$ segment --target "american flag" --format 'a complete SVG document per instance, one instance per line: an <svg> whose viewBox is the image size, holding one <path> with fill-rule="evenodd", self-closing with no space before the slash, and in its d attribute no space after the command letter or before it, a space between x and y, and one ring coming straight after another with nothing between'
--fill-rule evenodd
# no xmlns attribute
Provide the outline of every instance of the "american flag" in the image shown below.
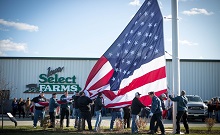
<svg viewBox="0 0 220 135"><path fill-rule="evenodd" d="M151 104L151 100L148 95L148 92L153 91L158 95L159 95L167 91L167 85L165 64L164 49L163 24L163 19L157 0L146 0L130 22L127 26L115 41L110 47L96 63L88 76L84 90L87 92L90 98L95 98L99 92L103 92L104 103L106 107L110 108L114 108L123 107L131 104L132 100L135 96L136 91L137 92L141 93L140 101L147 106Z"/></svg>

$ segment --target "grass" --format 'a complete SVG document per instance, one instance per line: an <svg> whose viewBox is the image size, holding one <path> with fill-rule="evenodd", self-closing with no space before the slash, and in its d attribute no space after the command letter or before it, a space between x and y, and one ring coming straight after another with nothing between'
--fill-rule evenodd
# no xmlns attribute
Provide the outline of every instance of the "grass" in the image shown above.
<svg viewBox="0 0 220 135"><path fill-rule="evenodd" d="M128 134L132 133L130 129L126 129L123 131L119 131L115 130L112 132L108 131L109 127L102 127L102 129L100 133L92 132L88 131L88 130L80 132L78 132L75 128L71 127L69 128L65 128L61 131L54 131L53 129L49 129L43 130L42 128L38 127L35 129L31 126L19 126L15 128L14 126L4 126L4 127L2 130L0 126L0 134L5 135L34 135L32 134L41 135L59 135L74 134L78 135L93 134L107 135L108 134ZM220 133L220 128L218 127L213 127L211 132L208 132L206 127L191 127L190 130L190 134L195 135L201 135L214 134L219 135ZM146 134L149 128L148 126L146 129L139 132L139 134ZM169 127L165 129L168 130L172 130L172 127ZM181 128L182 131L184 131L184 128Z"/></svg>

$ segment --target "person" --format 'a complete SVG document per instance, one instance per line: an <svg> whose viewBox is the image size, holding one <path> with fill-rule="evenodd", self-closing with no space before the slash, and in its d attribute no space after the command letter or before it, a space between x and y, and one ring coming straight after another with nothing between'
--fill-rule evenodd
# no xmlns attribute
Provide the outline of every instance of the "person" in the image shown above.
<svg viewBox="0 0 220 135"><path fill-rule="evenodd" d="M41 102L46 102L46 98L44 96L44 92L40 92L40 95L38 96L33 98L32 100L32 104L34 108L33 110L34 112L34 116L33 127L36 128L39 117L40 117L41 122L41 126L40 124L41 128L43 126L42 123L43 125L42 120L44 119L45 115L45 106L38 104Z"/></svg>
<svg viewBox="0 0 220 135"><path fill-rule="evenodd" d="M146 107L141 103L139 99L141 94L138 92L136 92L135 95L134 99L132 100L131 109L132 124L132 127L131 132L134 133L138 133L138 129L137 126L136 121L138 118L138 114L140 113L141 109L142 108Z"/></svg>
<svg viewBox="0 0 220 135"><path fill-rule="evenodd" d="M123 120L121 109L122 108L112 108L112 110L111 115L112 115L110 123L110 131L114 130L113 129L114 123L117 118L121 120Z"/></svg>
<svg viewBox="0 0 220 135"><path fill-rule="evenodd" d="M101 112L102 108L104 105L102 101L102 94L103 93L99 92L97 97L95 101L94 102L95 107L94 108L96 117L96 121L94 131L97 132L100 128L101 123L102 119L102 115Z"/></svg>
<svg viewBox="0 0 220 135"><path fill-rule="evenodd" d="M131 114L131 106L129 105L125 107L123 107L124 115L123 117L124 121L124 128L130 128L130 124Z"/></svg>
<svg viewBox="0 0 220 135"><path fill-rule="evenodd" d="M180 123L181 119L182 119L186 132L186 134L189 134L189 129L187 117L188 117L187 112L188 111L187 106L188 100L186 96L185 95L186 93L183 89L181 92L181 95L173 98L170 94L169 96L170 100L175 101L173 102L177 102L177 108L176 123L176 133L174 134L180 134Z"/></svg>
<svg viewBox="0 0 220 135"><path fill-rule="evenodd" d="M167 118L168 120L172 120L172 115L173 107L173 103L168 97L168 101L166 102L168 102L167 111Z"/></svg>
<svg viewBox="0 0 220 135"><path fill-rule="evenodd" d="M64 93L60 98L60 100L62 103L60 106L61 111L60 116L61 114L60 122L60 126L62 129L63 125L63 121L65 116L66 116L66 127L69 127L70 117L70 107L71 99L73 98L68 97L68 91L66 90L65 89Z"/></svg>
<svg viewBox="0 0 220 135"><path fill-rule="evenodd" d="M107 117L107 109L103 106L101 111L102 115L103 116Z"/></svg>
<svg viewBox="0 0 220 135"><path fill-rule="evenodd" d="M160 99L163 112L162 115L163 116L163 114L166 109L165 105L164 100L168 99L167 98L165 94L161 94L159 97L159 99ZM155 134L156 133L158 129L159 125L159 123L156 123L156 125L154 129ZM165 117L161 117L163 118Z"/></svg>
<svg viewBox="0 0 220 135"><path fill-rule="evenodd" d="M79 92L77 91L76 90L75 95L72 96L72 98L74 102L73 105L74 103L75 109L75 123L74 128L77 128L79 122L80 116L80 112L78 103L78 99L80 96L79 97Z"/></svg>
<svg viewBox="0 0 220 135"><path fill-rule="evenodd" d="M75 119L75 105L74 101L72 101L72 105L70 106L71 114L71 118L74 119Z"/></svg>
<svg viewBox="0 0 220 135"><path fill-rule="evenodd" d="M49 113L51 125L47 128L54 128L55 126L56 111L56 110L59 105L57 102L57 97L56 93L53 93L52 96L49 101Z"/></svg>
<svg viewBox="0 0 220 135"><path fill-rule="evenodd" d="M12 113L15 118L16 116L16 114L18 109L18 105L17 98L14 98L12 102L12 106L11 104L12 108Z"/></svg>
<svg viewBox="0 0 220 135"><path fill-rule="evenodd" d="M150 111L150 107L147 106L147 107L141 109L140 116L142 119L147 118L149 118Z"/></svg>
<svg viewBox="0 0 220 135"><path fill-rule="evenodd" d="M94 116L95 118L95 105L94 104L90 104L91 112L91 117L93 117ZM95 100L92 100L93 103Z"/></svg>
<svg viewBox="0 0 220 135"><path fill-rule="evenodd" d="M216 122L220 122L220 105L219 98L217 96L215 100L215 106L216 104L215 109L215 116Z"/></svg>
<svg viewBox="0 0 220 135"><path fill-rule="evenodd" d="M208 118L213 118L214 104L213 106L214 102L214 100L213 97L210 101L209 100L207 105L208 107Z"/></svg>
<svg viewBox="0 0 220 135"><path fill-rule="evenodd" d="M151 109L150 111L152 112L148 115L151 117L150 124L150 131L146 134L154 134L155 122L157 122L158 126L159 126L161 131L161 135L164 135L165 133L164 124L163 126L162 117L162 105L160 99L156 96L154 92L150 92L148 93L151 99L152 99Z"/></svg>
<svg viewBox="0 0 220 135"><path fill-rule="evenodd" d="M29 118L30 111L31 101L29 97L28 97L25 103L25 113L27 118Z"/></svg>
<svg viewBox="0 0 220 135"><path fill-rule="evenodd" d="M25 103L22 98L19 98L18 105L19 119L21 116L21 112L23 116L24 119L25 117L25 113L24 109Z"/></svg>
<svg viewBox="0 0 220 135"><path fill-rule="evenodd" d="M80 130L81 127L83 131L84 129L85 131L85 120L87 121L88 127L89 130L92 131L91 116L92 118L91 113L91 109L90 104L92 104L92 100L88 97L84 95L86 94L84 92L80 92L80 97L78 98L78 102L80 113L80 115L82 120L79 120L78 130ZM82 126L82 127L79 126L83 125ZM82 121L82 125L81 123Z"/></svg>

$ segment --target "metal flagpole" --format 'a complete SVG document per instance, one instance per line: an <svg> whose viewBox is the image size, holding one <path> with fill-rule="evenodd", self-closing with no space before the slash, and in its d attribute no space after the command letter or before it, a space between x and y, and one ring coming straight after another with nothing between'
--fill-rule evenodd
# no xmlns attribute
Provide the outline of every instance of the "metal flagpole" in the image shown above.
<svg viewBox="0 0 220 135"><path fill-rule="evenodd" d="M172 57L173 79L173 92L174 96L176 96L180 94L180 63L178 51L179 50L178 47L179 47L178 42L178 34L179 36L178 29L178 0L171 0L172 18L172 55L173 53ZM176 131L176 121L177 107L177 103L175 102L173 102L173 133L177 132Z"/></svg>

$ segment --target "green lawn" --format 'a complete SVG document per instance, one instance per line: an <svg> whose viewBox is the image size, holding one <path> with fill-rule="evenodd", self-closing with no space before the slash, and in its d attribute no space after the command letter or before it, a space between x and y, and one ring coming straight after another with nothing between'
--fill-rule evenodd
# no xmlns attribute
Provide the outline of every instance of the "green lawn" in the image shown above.
<svg viewBox="0 0 220 135"><path fill-rule="evenodd" d="M79 132L75 129L73 127L69 128L64 128L62 131L60 130L55 131L54 129L49 129L43 130L43 129L39 127L35 129L31 126L19 126L15 128L14 126L4 126L3 130L0 126L0 134L3 135L33 135L37 134L42 135L58 135L75 134L79 135L92 134L99 134L103 135L108 134L129 134L131 133L130 129L126 129L121 131L117 130L115 130L112 132L111 133L108 129L108 127L102 127L101 131L100 133L92 132L88 131L88 130L80 132ZM220 128L218 127L213 127L211 132L210 133L208 132L206 127L194 127L190 128L190 134L195 135L199 134L201 135L214 134L219 135L220 133ZM142 130L138 133L141 134L146 134L147 130L148 132L149 127L147 127L146 130ZM165 129L167 130L165 131L170 131L170 135L171 133L172 128L170 127ZM169 134L168 132L167 134ZM184 133L184 130L183 131Z"/></svg>

